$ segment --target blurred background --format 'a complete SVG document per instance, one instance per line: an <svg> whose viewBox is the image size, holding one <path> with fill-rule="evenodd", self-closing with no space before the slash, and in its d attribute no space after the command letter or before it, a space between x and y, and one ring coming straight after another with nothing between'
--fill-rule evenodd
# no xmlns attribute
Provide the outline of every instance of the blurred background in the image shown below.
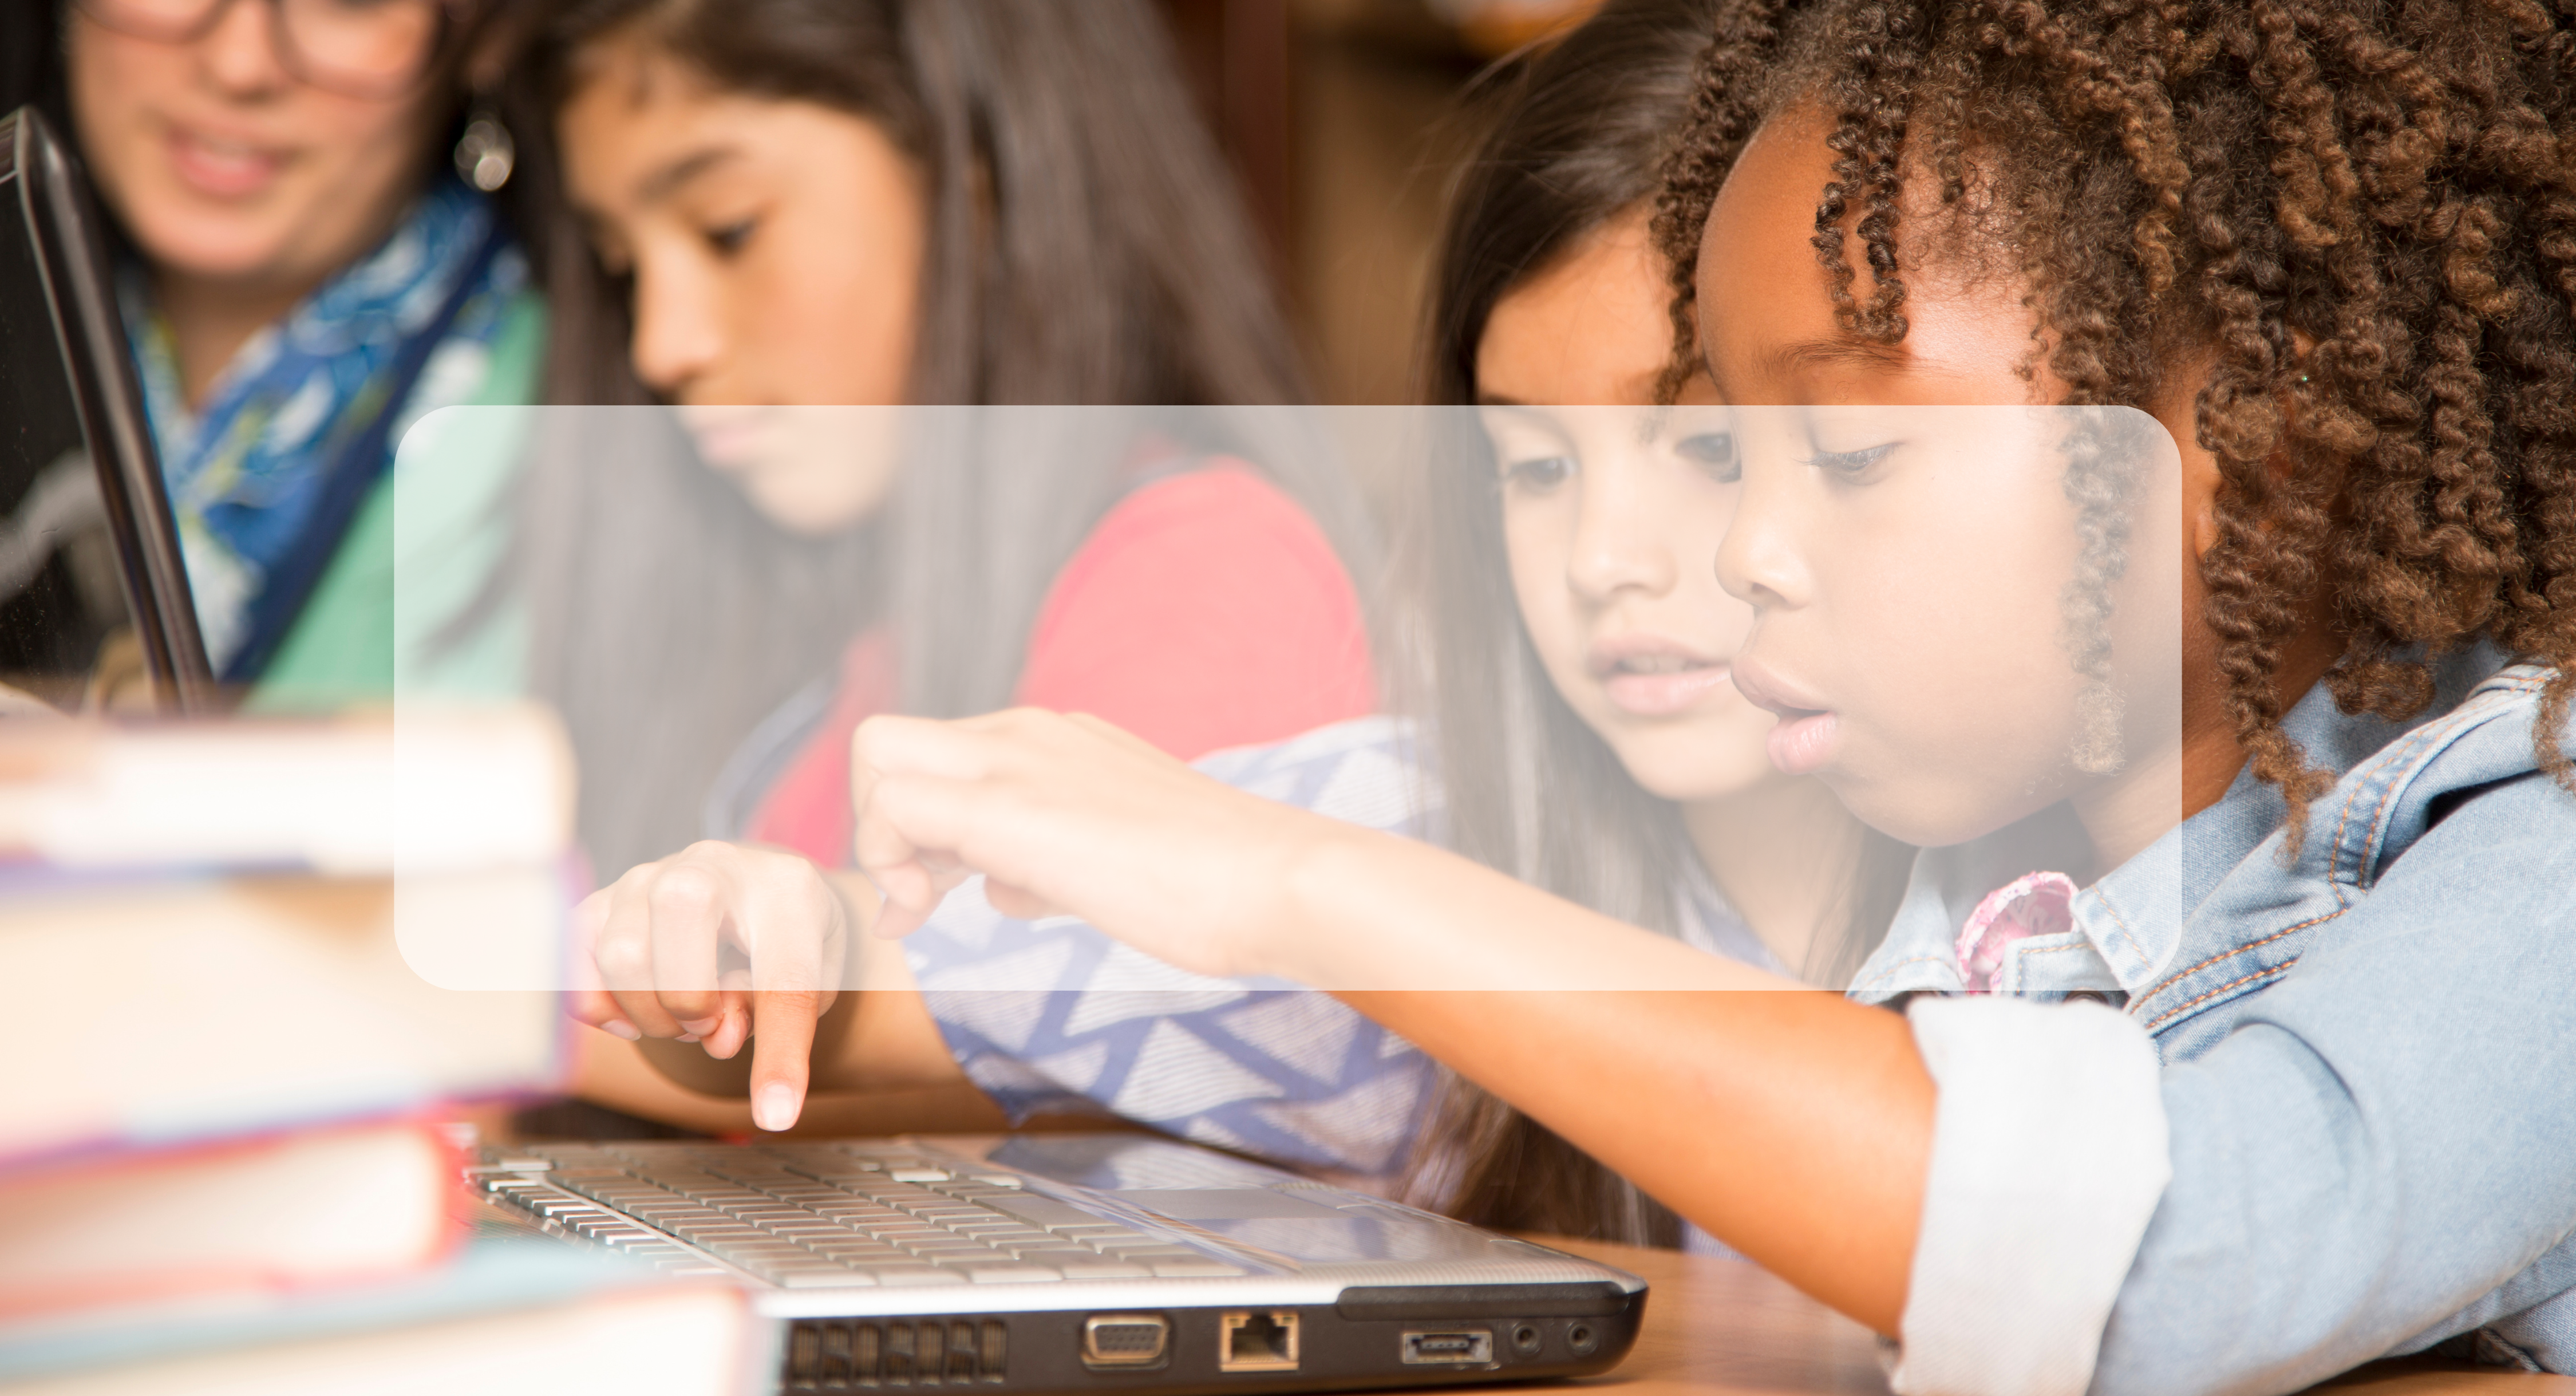
<svg viewBox="0 0 2576 1396"><path fill-rule="evenodd" d="M1193 88L1240 176L1325 403L1374 404L1415 400L1412 361L1424 279L1446 190L1459 161L1481 133L1482 116L1471 98L1475 75L1495 58L1584 18L1598 0L1162 0Z"/></svg>
<svg viewBox="0 0 2576 1396"><path fill-rule="evenodd" d="M1410 355L1424 277L1444 192L1483 124L1472 95L1476 74L1496 58L1582 20L1600 0L1161 0L1192 88L1239 177L1313 370L1319 401L1372 405L1412 400ZM0 92L26 91L45 56L46 13L58 0L0 0Z"/></svg>

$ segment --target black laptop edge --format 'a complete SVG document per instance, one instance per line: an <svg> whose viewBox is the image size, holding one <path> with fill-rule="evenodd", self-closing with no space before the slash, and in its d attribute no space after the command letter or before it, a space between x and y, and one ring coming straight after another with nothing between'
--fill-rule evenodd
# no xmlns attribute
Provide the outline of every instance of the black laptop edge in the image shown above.
<svg viewBox="0 0 2576 1396"><path fill-rule="evenodd" d="M95 206L70 154L34 107L0 117L0 184L14 180L47 295L60 355L73 389L79 422L92 457L115 545L131 618L162 710L198 714L219 707L213 675L203 645L171 510L142 404L141 390L114 300L109 258Z"/></svg>

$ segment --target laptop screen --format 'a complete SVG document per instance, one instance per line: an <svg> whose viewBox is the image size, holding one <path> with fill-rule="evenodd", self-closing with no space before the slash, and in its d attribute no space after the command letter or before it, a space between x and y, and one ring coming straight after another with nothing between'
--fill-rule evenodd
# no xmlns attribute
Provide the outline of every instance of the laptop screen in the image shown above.
<svg viewBox="0 0 2576 1396"><path fill-rule="evenodd" d="M77 707L107 639L128 625L129 615L93 467L88 453L21 186L12 169L5 217L0 217L0 682L59 707Z"/></svg>
<svg viewBox="0 0 2576 1396"><path fill-rule="evenodd" d="M204 691L204 664L176 544L105 277L103 253L69 162L31 111L0 115L0 688L0 712L35 701L66 711L87 706L185 708Z"/></svg>

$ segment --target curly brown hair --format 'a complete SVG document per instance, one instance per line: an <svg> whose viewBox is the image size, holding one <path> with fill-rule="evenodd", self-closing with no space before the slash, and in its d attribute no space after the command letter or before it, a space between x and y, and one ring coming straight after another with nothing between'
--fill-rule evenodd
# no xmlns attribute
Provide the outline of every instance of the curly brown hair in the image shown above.
<svg viewBox="0 0 2576 1396"><path fill-rule="evenodd" d="M2042 330L2034 352L2078 404L2145 406L2196 373L2195 430L2222 473L2216 543L2200 564L2230 715L2256 775L2290 796L2293 844L2330 778L2282 730L2277 674L2308 597L2330 582L2346 647L2326 681L2342 709L2402 720L2432 702L2429 656L2486 638L2520 659L2553 666L2534 734L2541 769L2576 791L2576 768L2559 738L2576 688L2576 0L1968 0L1826 0L1811 7L1747 0L1724 13L1659 200L1654 236L1672 265L1677 362L1694 359L1692 269L1717 190L1759 122L1787 105L1814 105L1831 120L1832 175L1819 200L1813 241L1846 329L1888 343L1904 337L1906 285L1896 232L1905 180L1935 180L1947 224L2017 259ZM2128 493L2117 479L2068 480L2086 530L2111 529ZM2117 575L2117 535L2088 539L2095 572ZM1875 290L1856 300L1847 240L1859 241ZM2078 667L2101 662L2069 593Z"/></svg>

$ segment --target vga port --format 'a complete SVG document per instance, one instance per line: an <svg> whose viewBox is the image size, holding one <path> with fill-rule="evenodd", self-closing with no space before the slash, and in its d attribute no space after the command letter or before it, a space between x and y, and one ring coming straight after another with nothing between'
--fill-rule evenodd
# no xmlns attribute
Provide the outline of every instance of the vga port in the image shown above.
<svg viewBox="0 0 2576 1396"><path fill-rule="evenodd" d="M1164 1316L1147 1314L1111 1314L1091 1316L1084 1321L1082 1356L1087 1367L1142 1367L1161 1363L1166 1353L1170 1327Z"/></svg>

